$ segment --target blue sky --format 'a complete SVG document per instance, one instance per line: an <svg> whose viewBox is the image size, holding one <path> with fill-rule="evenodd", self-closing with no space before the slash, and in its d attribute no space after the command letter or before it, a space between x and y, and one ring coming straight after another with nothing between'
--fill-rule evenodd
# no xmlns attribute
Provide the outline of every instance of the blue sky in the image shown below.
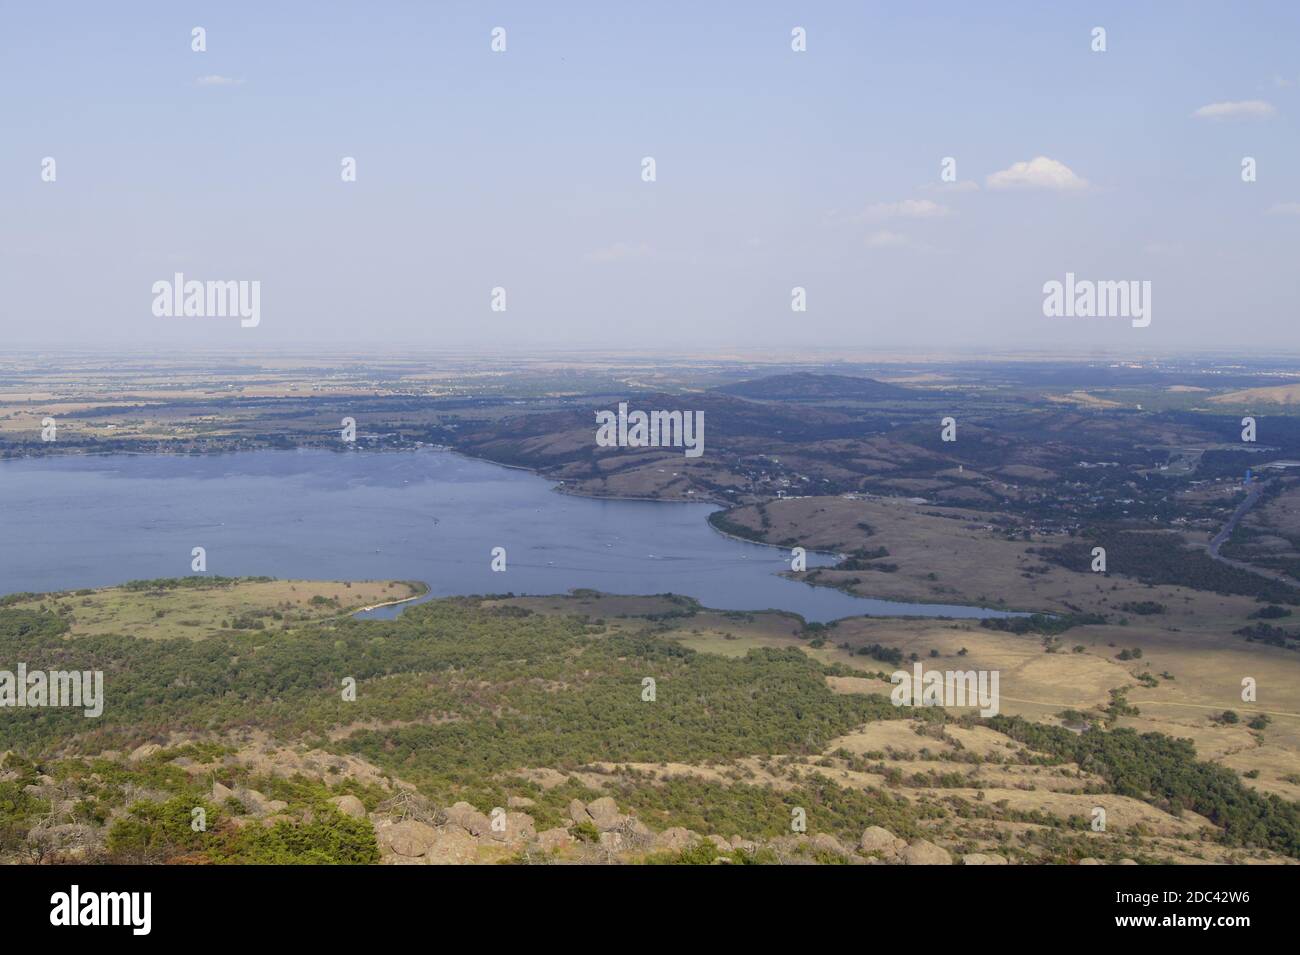
<svg viewBox="0 0 1300 955"><path fill-rule="evenodd" d="M0 6L0 324L9 343L305 348L315 345L713 350L743 346L1027 350L1138 355L1185 350L1299 352L1300 273L1300 4L1290 3L443 3L69 3L53 9L5 0ZM150 312L151 284L178 271L197 279L261 281L262 322L254 329L223 319L158 319ZM1152 325L1136 330L1125 320L1044 318L1042 284L1070 271L1084 278L1152 282ZM939 189L940 159L955 157L960 189ZM791 287L807 288L808 312L790 312ZM357 182L340 181L341 157L357 158ZM488 309L493 286L507 288L507 312ZM207 29L207 53L190 50L193 26ZM641 157L656 158L657 182L640 180ZM791 51L790 30L806 28L808 52ZM1258 181L1241 182L1242 157L1256 158ZM506 53L489 49L494 26L507 29ZM1107 52L1091 51L1091 29L1106 28ZM42 158L56 159L57 181L41 182ZM1220 103L1224 119L1194 115Z"/></svg>

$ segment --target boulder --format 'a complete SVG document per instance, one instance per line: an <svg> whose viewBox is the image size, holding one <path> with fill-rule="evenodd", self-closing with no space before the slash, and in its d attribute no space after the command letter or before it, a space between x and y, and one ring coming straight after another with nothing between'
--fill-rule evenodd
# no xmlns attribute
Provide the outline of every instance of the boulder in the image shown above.
<svg viewBox="0 0 1300 955"><path fill-rule="evenodd" d="M211 795L212 801L219 806L223 804L234 795L233 790L218 782L214 782L212 786Z"/></svg>
<svg viewBox="0 0 1300 955"><path fill-rule="evenodd" d="M438 839L438 832L430 826L415 820L406 820L376 830L376 837L381 849L387 848L396 855L411 857L420 857L425 855Z"/></svg>
<svg viewBox="0 0 1300 955"><path fill-rule="evenodd" d="M1104 865L1105 863L1098 859L1089 857L1078 860L1077 865Z"/></svg>
<svg viewBox="0 0 1300 955"><path fill-rule="evenodd" d="M860 840L859 849L866 853L878 853L883 856L890 857L894 856L906 846L906 842L880 826L871 826L864 831Z"/></svg>
<svg viewBox="0 0 1300 955"><path fill-rule="evenodd" d="M259 816L267 815L272 812L270 800L258 791L244 787L237 787L234 792L234 797L247 809L253 814Z"/></svg>
<svg viewBox="0 0 1300 955"><path fill-rule="evenodd" d="M454 864L469 864L477 861L479 844L478 840L462 829L455 827L448 827L441 830L434 830L434 836L425 853L424 860L427 864L447 865Z"/></svg>
<svg viewBox="0 0 1300 955"><path fill-rule="evenodd" d="M924 839L918 839L908 844L899 854L903 863L907 865L952 865L951 855L944 849Z"/></svg>
<svg viewBox="0 0 1300 955"><path fill-rule="evenodd" d="M586 810L587 814L599 830L608 831L620 828L626 821L627 817L619 813L617 803L610 797L601 797L588 804Z"/></svg>
<svg viewBox="0 0 1300 955"><path fill-rule="evenodd" d="M491 829L488 834L493 840L513 845L521 845L533 841L536 836L535 822L532 817L524 813L516 812L508 812L504 814L505 829Z"/></svg>
<svg viewBox="0 0 1300 955"><path fill-rule="evenodd" d="M569 818L575 823L590 822L590 817L587 813L586 807L582 801L577 799L574 799L569 802L568 811Z"/></svg>
<svg viewBox="0 0 1300 955"><path fill-rule="evenodd" d="M697 842L698 836L690 830L682 827L672 827L657 834L654 841L654 846L656 850L678 852Z"/></svg>
<svg viewBox="0 0 1300 955"><path fill-rule="evenodd" d="M138 762L148 758L163 748L158 744L152 743L148 743L140 746L131 752L128 758L129 762Z"/></svg>
<svg viewBox="0 0 1300 955"><path fill-rule="evenodd" d="M1007 861L1005 857L999 854L991 853L973 853L962 856L962 863L965 865L1006 865Z"/></svg>
<svg viewBox="0 0 1300 955"><path fill-rule="evenodd" d="M566 828L552 828L538 834L537 841L539 847L546 851L555 851L566 847L575 841Z"/></svg>
<svg viewBox="0 0 1300 955"><path fill-rule="evenodd" d="M507 800L507 808L528 808L535 805L535 801L529 797L510 796Z"/></svg>
<svg viewBox="0 0 1300 955"><path fill-rule="evenodd" d="M832 854L841 857L849 856L852 852L836 838L828 833L817 833L811 837L810 844L815 851Z"/></svg>
<svg viewBox="0 0 1300 955"><path fill-rule="evenodd" d="M599 843L601 847L613 852L621 851L625 846L625 840L622 833L614 830L601 831L599 838Z"/></svg>
<svg viewBox="0 0 1300 955"><path fill-rule="evenodd" d="M731 848L729 841L720 835L716 834L711 834L707 836L708 841L712 842L720 851L729 852Z"/></svg>
<svg viewBox="0 0 1300 955"><path fill-rule="evenodd" d="M455 824L471 834L477 836L482 836L491 833L491 822L489 818L467 802L461 801L456 803L445 812L448 821Z"/></svg>
<svg viewBox="0 0 1300 955"><path fill-rule="evenodd" d="M335 805L339 812L346 816L354 818L365 818L367 814L363 803L358 797L349 794L331 798L329 802Z"/></svg>
<svg viewBox="0 0 1300 955"><path fill-rule="evenodd" d="M39 838L40 842L56 851L65 859L83 860L101 848L104 840L103 830L91 825L79 823L65 823L40 828L38 837L35 833L28 833L28 839Z"/></svg>

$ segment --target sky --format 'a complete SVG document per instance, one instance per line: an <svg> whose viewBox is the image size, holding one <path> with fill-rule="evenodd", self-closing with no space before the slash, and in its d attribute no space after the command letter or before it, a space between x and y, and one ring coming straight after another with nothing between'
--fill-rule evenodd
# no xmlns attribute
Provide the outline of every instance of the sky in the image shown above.
<svg viewBox="0 0 1300 955"><path fill-rule="evenodd" d="M1300 353L1300 3L819 2L815 3L165 2L32 4L0 0L0 345L157 349L468 348L486 351L782 348L972 350L1138 355L1184 352ZM1045 282L1077 280L1150 282L1150 320L1044 315ZM259 282L259 319L155 315L154 283L186 280ZM805 289L806 311L791 310L793 288ZM955 159L955 182L941 180L944 158ZM343 158L355 159L356 181L343 181ZM192 50L194 27L204 28L206 51ZM493 288L505 289L505 311L493 311ZM1245 158L1255 160L1255 182L1242 181ZM505 51L491 49L496 27L505 29ZM654 158L655 181L644 181L643 158ZM807 49L791 49L800 27Z"/></svg>

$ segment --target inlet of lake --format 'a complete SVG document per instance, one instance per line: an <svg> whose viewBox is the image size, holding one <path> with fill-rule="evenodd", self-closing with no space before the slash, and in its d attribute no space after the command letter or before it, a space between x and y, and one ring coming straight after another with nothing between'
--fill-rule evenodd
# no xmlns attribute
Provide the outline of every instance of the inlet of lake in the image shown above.
<svg viewBox="0 0 1300 955"><path fill-rule="evenodd" d="M557 594L582 587L616 594L683 593L710 607L728 610L787 610L820 622L857 615L988 617L1006 613L963 606L903 603L862 598L776 576L789 567L790 551L731 539L716 532L705 520L715 505L590 499L555 493L555 483L525 472L434 450L399 452L298 450L199 455L68 455L0 461L0 593L60 591L190 574L193 548L205 548L207 574L329 580L399 579L424 581L434 597L486 593ZM491 551L506 548L506 571L491 570ZM830 565L833 557L808 553L808 567ZM394 615L401 607L372 611L373 616Z"/></svg>

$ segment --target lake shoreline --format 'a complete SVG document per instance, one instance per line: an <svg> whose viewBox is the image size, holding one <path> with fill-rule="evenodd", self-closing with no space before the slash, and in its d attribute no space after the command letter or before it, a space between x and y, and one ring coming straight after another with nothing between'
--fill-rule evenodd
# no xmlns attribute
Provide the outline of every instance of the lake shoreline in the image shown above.
<svg viewBox="0 0 1300 955"><path fill-rule="evenodd" d="M525 595L562 594L581 589L624 595L682 594L718 610L787 612L814 623L853 617L919 617L975 620L1012 614L963 605L875 599L783 576L789 563L771 555L780 546L727 535L707 520L723 506L702 501L639 501L552 492L560 485L530 469L487 461L444 446L413 449L404 454L365 454L299 448L206 454L70 454L2 460L12 519L7 545L0 541L0 590L36 592L119 585L127 581L188 575L195 545L205 549L207 571L219 575L331 580L385 579L421 582L427 592L361 609L379 615L433 597L509 592ZM498 548L509 553L506 575L493 572ZM644 504L696 504L700 511L640 506Z"/></svg>

